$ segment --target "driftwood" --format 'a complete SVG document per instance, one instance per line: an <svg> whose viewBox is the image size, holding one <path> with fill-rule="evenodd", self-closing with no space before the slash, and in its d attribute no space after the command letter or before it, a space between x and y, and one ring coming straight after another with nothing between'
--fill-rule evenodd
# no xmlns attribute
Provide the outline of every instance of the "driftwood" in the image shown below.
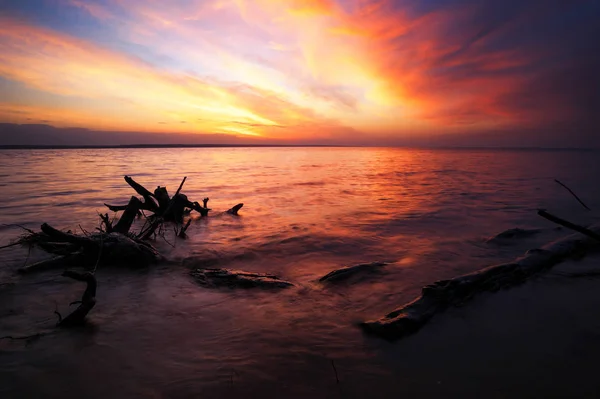
<svg viewBox="0 0 600 399"><path fill-rule="evenodd" d="M600 224L585 230L590 233L586 235L574 234L539 249L528 251L525 256L510 263L494 266L475 273L469 274L449 280L443 280L427 286L422 289L422 295L415 300L403 306L380 319L361 323L360 325L365 332L377 335L388 340L394 340L402 338L417 331L437 314L452 306L460 306L482 292L491 291L507 288L520 284L530 277L542 271L550 268L568 257L599 245L599 241L595 237L600 231Z"/></svg>
<svg viewBox="0 0 600 399"><path fill-rule="evenodd" d="M36 245L45 251L53 255L59 255L50 259L26 266L18 270L21 273L28 273L56 268L66 268L78 265L89 268L96 267L99 263L111 265L125 265L131 267L145 267L161 259L161 255L148 243L128 231L132 223L131 216L135 217L135 209L140 201L136 199L130 202L130 208L125 213L128 217L120 220L112 231L108 233L104 231L84 236L61 231L45 223L41 227L41 231L37 233L33 232L25 241L32 245Z"/></svg>
<svg viewBox="0 0 600 399"><path fill-rule="evenodd" d="M238 215L239 210L245 205L242 203L240 203L230 209L226 211L226 213L234 215Z"/></svg>
<svg viewBox="0 0 600 399"><path fill-rule="evenodd" d="M21 244L35 245L55 257L18 269L22 273L26 273L54 268L66 268L78 265L94 269L100 264L106 264L136 266L146 266L160 259L160 255L146 240L160 234L164 234L163 224L167 222L175 222L175 236L186 239L192 219L183 224L184 216L194 210L206 217L209 211L208 204L209 198L204 198L202 204L191 201L181 192L188 177L184 177L174 195L170 197L166 187L159 186L152 192L129 176L125 176L124 180L143 200L132 196L126 206L104 204L111 210L123 212L120 218L113 223L107 214L99 214L100 222L99 232L90 234L82 229L84 236L62 231L43 223L40 233L28 230L29 235L6 247ZM148 216L141 230L136 233L131 230L139 214L145 216L141 211L149 211L153 214ZM237 216L243 204L239 204L225 212ZM178 229L180 222L183 227Z"/></svg>
<svg viewBox="0 0 600 399"><path fill-rule="evenodd" d="M18 272L27 273L57 268L65 269L77 266L82 266L92 271L81 273L71 270L65 270L62 275L88 284L80 300L70 304L80 304L74 311L64 318L56 309L55 313L59 316L58 327L70 327L83 324L87 315L95 306L97 283L94 273L99 265L121 265L143 267L162 259L161 255L146 240L163 230L163 223L170 222L182 223L184 216L195 210L203 216L207 216L210 210L207 206L210 198L203 198L203 205L190 201L186 195L181 192L187 179L184 177L174 195L170 197L166 188L158 186L153 193L130 177L125 175L125 180L144 201L132 195L127 205L116 205L104 204L113 212L123 212L120 218L114 224L107 214L100 214L100 226L97 233L90 234L82 228L83 235L62 231L44 223L38 232L23 228L29 233L13 243L0 247L1 249L23 244L37 246L54 257L21 268ZM194 274L201 284L217 286L223 285L246 287L284 288L293 284L279 279L275 276L222 270L205 270ZM147 219L140 231L136 233L132 231L136 218L145 215L142 211L148 211L152 213ZM175 226L176 237L185 238L192 221L191 217L178 232ZM226 212L236 216L243 204L238 204ZM28 339L42 335L37 334L29 337L1 337L9 339Z"/></svg>
<svg viewBox="0 0 600 399"><path fill-rule="evenodd" d="M235 270L221 269L196 269L191 272L192 276L200 285L213 288L218 287L243 288L275 288L277 289L291 287L295 285L274 275L259 273L253 273Z"/></svg>
<svg viewBox="0 0 600 399"><path fill-rule="evenodd" d="M97 282L95 276L91 273L88 272L84 273L80 273L73 271L65 271L62 275L78 281L86 282L87 287L82 296L81 300L71 303L71 305L76 304L80 304L77 309L64 318L57 312L59 319L58 326L63 327L71 327L81 325L85 323L85 318L86 316L96 304L96 296Z"/></svg>
<svg viewBox="0 0 600 399"><path fill-rule="evenodd" d="M152 213L149 225L139 237L146 239L150 238L162 222L170 222L183 223L184 216L194 211L204 217L208 216L210 209L208 205L209 198L204 198L202 205L196 201L191 201L186 195L181 192L188 177L184 177L174 195L170 196L166 187L157 186L153 193L142 185L129 176L125 176L125 180L137 193L143 197L144 201L138 200L134 208L132 202L134 197L133 196L128 205L119 205L103 204L112 211L117 212L137 209L136 214L140 214L141 211L148 211ZM225 212L233 215L237 215L243 204L239 204ZM122 223L127 224L133 220L131 215L124 216L121 219ZM153 222L158 220L158 224Z"/></svg>
<svg viewBox="0 0 600 399"><path fill-rule="evenodd" d="M182 222L187 209L198 211L203 216L207 216L209 210L206 206L206 201L203 208L198 203L190 201L181 191L188 177L184 177L173 197L170 197L166 187L158 186L152 193L142 185L129 176L125 176L125 180L137 193L143 197L144 201L139 201L137 205L138 212L142 210L153 212L155 218L159 217L166 221ZM104 204L113 212L125 211L130 208L131 202L128 206Z"/></svg>
<svg viewBox="0 0 600 399"><path fill-rule="evenodd" d="M94 242L91 238L84 236L79 236L71 233L65 232L59 230L54 228L46 223L41 225L41 229L42 233L46 235L49 239L49 241L59 243L68 243L82 247L95 247L96 244Z"/></svg>
<svg viewBox="0 0 600 399"><path fill-rule="evenodd" d="M191 223L192 219L189 219L185 226L181 229L177 235L179 237L184 239L187 238L186 232L189 227Z"/></svg>
<svg viewBox="0 0 600 399"><path fill-rule="evenodd" d="M524 238L536 235L542 232L542 229L532 229L512 228L514 229L509 229L502 232L493 237L486 240L487 243L505 243L509 240Z"/></svg>
<svg viewBox="0 0 600 399"><path fill-rule="evenodd" d="M360 264L335 270L334 270L320 278L319 281L322 282L335 283L349 278L355 276L359 274L369 273L371 274L380 272L382 268L389 264L384 262L373 262L371 263Z"/></svg>
<svg viewBox="0 0 600 399"><path fill-rule="evenodd" d="M154 212L158 210L158 206L154 198L153 194L144 187L138 183L134 181L131 177L125 175L124 180L140 195L144 198L144 203L146 208Z"/></svg>
<svg viewBox="0 0 600 399"><path fill-rule="evenodd" d="M132 196L126 208L118 222L113 229L116 233L127 234L133 224L142 204L142 202L137 198Z"/></svg>
<svg viewBox="0 0 600 399"><path fill-rule="evenodd" d="M580 233L596 240L600 241L600 234L593 231L584 227L568 221L551 214L545 210L538 210L538 215L548 220L558 224L562 226Z"/></svg>

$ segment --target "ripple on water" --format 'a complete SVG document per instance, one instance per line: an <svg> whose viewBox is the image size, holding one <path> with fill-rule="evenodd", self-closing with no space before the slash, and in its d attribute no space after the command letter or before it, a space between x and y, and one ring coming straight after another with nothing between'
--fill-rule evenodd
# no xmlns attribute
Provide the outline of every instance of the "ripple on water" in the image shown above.
<svg viewBox="0 0 600 399"><path fill-rule="evenodd" d="M104 202L125 203L134 192L123 182L123 174L132 175L150 188L165 184L172 193L185 174L188 178L183 191L195 200L208 196L215 215L191 224L189 240L176 242L175 249L159 241L155 243L173 262L145 271L99 270L98 304L90 315L92 327L84 331L55 333L25 347L22 343L0 342L2 353L0 389L8 397L69 396L135 396L272 397L336 397L341 387L346 396L367 397L409 382L397 380L426 362L403 352L411 362L392 367L382 359L391 347L364 337L354 324L381 315L412 299L423 285L513 258L562 232L546 232L526 243L506 246L485 244L482 240L508 228L548 228L533 210L549 204L578 221L589 219L568 196L557 196L554 182L545 176L555 176L572 185L593 209L600 208L600 193L593 175L580 173L579 163L600 167L600 158L593 153L439 151L388 149L130 149L124 150L36 151L2 153L0 160L0 184L3 188L0 219L36 228L43 221L65 228L94 225ZM23 335L37 329L53 328L55 306L67 313L69 303L80 297L83 287L52 272L34 276L15 276L11 270L27 258L26 247L0 253L0 335ZM283 293L235 292L202 289L189 277L189 268L200 265L272 273L298 285ZM315 281L332 269L375 261L393 262L385 274L342 287L324 287ZM241 218L215 216L238 202L245 202ZM0 246L21 232L18 228L0 225ZM21 174L17 180L11 172L18 161ZM342 382L336 385L332 359ZM82 384L67 384L65 376Z"/></svg>

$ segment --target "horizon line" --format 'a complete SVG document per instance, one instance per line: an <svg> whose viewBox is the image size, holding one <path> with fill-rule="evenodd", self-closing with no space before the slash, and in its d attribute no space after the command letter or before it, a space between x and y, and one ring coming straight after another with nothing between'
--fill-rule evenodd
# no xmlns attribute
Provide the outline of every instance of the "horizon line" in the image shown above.
<svg viewBox="0 0 600 399"><path fill-rule="evenodd" d="M132 149L173 148L394 148L417 149L448 150L509 150L532 151L584 151L589 152L600 151L600 148L592 147L580 148L582 147L546 147L524 146L439 146L383 145L354 145L332 144L210 144L121 144L93 145L34 145L4 145L0 144L0 150L42 150L63 149L67 150L72 149Z"/></svg>

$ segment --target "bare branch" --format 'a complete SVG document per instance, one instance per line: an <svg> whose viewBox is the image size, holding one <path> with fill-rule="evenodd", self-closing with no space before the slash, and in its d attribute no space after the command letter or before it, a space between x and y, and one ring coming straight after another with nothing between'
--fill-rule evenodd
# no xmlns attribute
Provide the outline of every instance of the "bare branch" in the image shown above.
<svg viewBox="0 0 600 399"><path fill-rule="evenodd" d="M181 183L174 196L177 196L180 192L183 187L183 186L187 179L187 175L186 177L184 177Z"/></svg>
<svg viewBox="0 0 600 399"><path fill-rule="evenodd" d="M586 210L591 211L591 210L575 193L567 186L563 183L556 179L554 181L563 187L571 193L575 198Z"/></svg>
<svg viewBox="0 0 600 399"><path fill-rule="evenodd" d="M570 229L576 231L580 233L596 240L600 241L600 235L584 227L560 218L556 216L551 214L544 210L538 210L538 215L539 215L548 220Z"/></svg>

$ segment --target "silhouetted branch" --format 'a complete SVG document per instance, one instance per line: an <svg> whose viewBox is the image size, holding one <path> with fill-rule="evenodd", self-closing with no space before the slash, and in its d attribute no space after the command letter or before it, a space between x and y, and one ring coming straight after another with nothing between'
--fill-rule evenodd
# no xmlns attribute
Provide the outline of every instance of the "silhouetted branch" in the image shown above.
<svg viewBox="0 0 600 399"><path fill-rule="evenodd" d="M148 197L153 197L153 194L143 186L135 181L134 179L128 176L124 176L125 181L140 195L145 198Z"/></svg>
<svg viewBox="0 0 600 399"><path fill-rule="evenodd" d="M334 361L335 360L331 360L331 362L335 375L336 379L336 383L338 384L340 383L336 367Z"/></svg>
<svg viewBox="0 0 600 399"><path fill-rule="evenodd" d="M178 235L180 238L184 238L185 239L187 237L186 232L189 227L191 223L192 219L190 217L187 222L186 224L181 230Z"/></svg>
<svg viewBox="0 0 600 399"><path fill-rule="evenodd" d="M6 336L0 337L0 340L6 339L15 340L25 340L29 342L36 339L40 338L43 336L49 334L47 333L38 333L34 334L25 336Z"/></svg>
<svg viewBox="0 0 600 399"><path fill-rule="evenodd" d="M161 218L156 218L149 226L146 230L141 231L139 235L138 234L138 239L142 240L146 240L150 238L155 232L163 222Z"/></svg>
<svg viewBox="0 0 600 399"><path fill-rule="evenodd" d="M159 205L159 209L158 214L163 215L167 209L170 203L170 197L166 188L167 187L162 187L158 186L155 190L154 192L154 196L157 200Z"/></svg>
<svg viewBox="0 0 600 399"><path fill-rule="evenodd" d="M567 186L563 183L556 179L554 181L569 191L575 198L586 210L591 211L591 210L575 193Z"/></svg>
<svg viewBox="0 0 600 399"><path fill-rule="evenodd" d="M225 212L229 214L235 215L237 216L239 211L244 205L245 204L241 203L239 204L238 204L227 211Z"/></svg>
<svg viewBox="0 0 600 399"><path fill-rule="evenodd" d="M183 187L183 186L187 179L187 175L186 177L184 177L174 196L176 196L181 193L180 192Z"/></svg>
<svg viewBox="0 0 600 399"><path fill-rule="evenodd" d="M21 240L17 240L19 241L13 242L13 243L2 246L0 246L0 249L3 249L8 248L22 244Z"/></svg>
<svg viewBox="0 0 600 399"><path fill-rule="evenodd" d="M539 215L548 220L570 229L578 232L594 239L600 241L600 235L584 227L560 218L556 216L551 214L544 210L538 210L538 215Z"/></svg>
<svg viewBox="0 0 600 399"><path fill-rule="evenodd" d="M118 233L124 234L128 233L140 209L141 201L136 197L132 196L126 209L121 217L115 226L113 230Z"/></svg>
<svg viewBox="0 0 600 399"><path fill-rule="evenodd" d="M96 303L95 295L96 296L97 281L93 274L88 272L84 273L80 273L73 271L65 271L62 275L78 281L86 282L87 286L82 296L81 301L76 301L81 303L78 308L66 317L61 319L58 324L60 327L70 327L83 324L86 316Z"/></svg>
<svg viewBox="0 0 600 399"><path fill-rule="evenodd" d="M112 222L111 222L109 217L108 214L99 214L99 216L103 225L104 225L104 232L109 233L111 233L113 230Z"/></svg>

